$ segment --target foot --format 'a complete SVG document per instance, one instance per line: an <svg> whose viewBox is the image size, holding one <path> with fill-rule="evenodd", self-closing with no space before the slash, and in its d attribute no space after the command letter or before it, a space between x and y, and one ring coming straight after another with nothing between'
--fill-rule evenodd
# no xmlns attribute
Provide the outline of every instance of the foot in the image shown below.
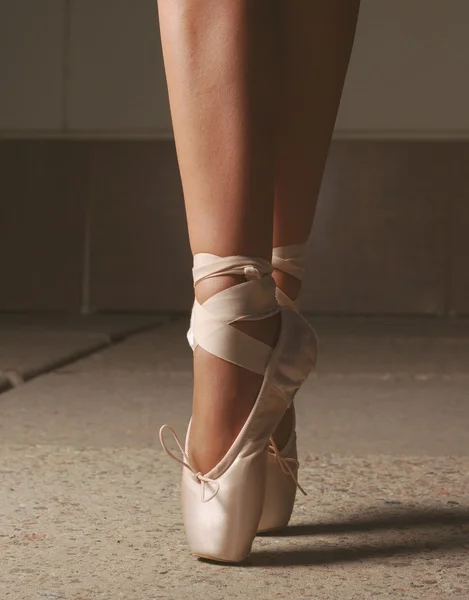
<svg viewBox="0 0 469 600"><path fill-rule="evenodd" d="M286 409L316 362L314 333L302 317L288 307L279 313L275 283L271 276L271 264L266 260L240 256L220 257L209 254L199 254L194 257L194 280L199 284L213 278L219 283L199 287L193 309L189 339L195 351L196 383L194 398L194 417L188 429L184 449L172 427L165 425L160 429L160 440L166 453L183 466L181 493L184 522L190 549L198 556L226 562L240 562L249 554L253 540L263 519L265 527L270 528L288 522L295 496L297 460L294 430L282 456L271 438ZM167 447L163 434L168 431L172 433L183 457L179 458ZM265 512L266 491L269 487L274 491L268 494L272 500ZM294 485L283 485L287 473ZM214 357L213 363L202 350ZM230 382L240 395L232 392ZM206 385L207 380L212 382L212 388ZM194 434L194 419L197 429ZM276 500L280 488L281 496Z"/></svg>
<svg viewBox="0 0 469 600"><path fill-rule="evenodd" d="M191 430L191 459L198 470L206 474L224 457L241 430L251 412L263 381L263 376L217 357L198 346L194 353L194 383L193 410ZM271 347L275 346L278 337L280 324L280 314L256 321L235 322L232 326ZM196 298L201 305L216 293L246 281L245 277L229 275L201 281L196 287Z"/></svg>

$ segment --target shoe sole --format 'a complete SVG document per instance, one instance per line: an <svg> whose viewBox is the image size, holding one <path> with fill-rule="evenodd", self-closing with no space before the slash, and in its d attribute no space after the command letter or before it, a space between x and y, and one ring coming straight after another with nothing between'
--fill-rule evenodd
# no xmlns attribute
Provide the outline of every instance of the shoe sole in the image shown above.
<svg viewBox="0 0 469 600"><path fill-rule="evenodd" d="M247 556L237 561L231 561L207 555L203 555L195 553L193 553L193 556L197 557L199 559L207 561L225 564L230 565L236 565L244 561L247 557Z"/></svg>
<svg viewBox="0 0 469 600"><path fill-rule="evenodd" d="M259 530L257 531L256 535L259 535L273 533L282 531L286 529L288 525L288 522L287 524L280 526Z"/></svg>

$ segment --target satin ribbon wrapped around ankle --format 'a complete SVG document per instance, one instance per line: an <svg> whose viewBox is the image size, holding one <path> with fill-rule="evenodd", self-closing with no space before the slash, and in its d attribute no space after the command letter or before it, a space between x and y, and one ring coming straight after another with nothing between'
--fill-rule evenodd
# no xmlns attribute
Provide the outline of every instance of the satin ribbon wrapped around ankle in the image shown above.
<svg viewBox="0 0 469 600"><path fill-rule="evenodd" d="M285 273L297 279L301 282L304 274L305 252L306 245L292 245L273 248L272 261L273 268L277 270ZM276 292L277 298L279 302L282 306L287 306L299 311L299 299L293 300L282 291L279 287Z"/></svg>
<svg viewBox="0 0 469 600"><path fill-rule="evenodd" d="M304 273L305 253L306 245L300 244L302 245L281 246L273 249L272 260L273 268L284 272L296 278L301 281Z"/></svg>
<svg viewBox="0 0 469 600"><path fill-rule="evenodd" d="M241 256L220 257L210 254L201 253L195 255L193 272L195 285L206 279L227 275L245 276L246 281L219 292L201 304L196 299L192 317L193 347L200 346L213 355L263 375L272 350L271 347L231 326L234 322L262 320L275 314L279 311L275 296L275 283L271 275L273 265L267 260Z"/></svg>

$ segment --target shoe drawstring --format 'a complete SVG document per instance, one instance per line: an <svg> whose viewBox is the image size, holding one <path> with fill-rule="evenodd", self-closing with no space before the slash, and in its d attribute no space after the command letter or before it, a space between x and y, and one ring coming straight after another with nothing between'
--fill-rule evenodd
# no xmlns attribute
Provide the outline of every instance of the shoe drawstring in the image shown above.
<svg viewBox="0 0 469 600"><path fill-rule="evenodd" d="M159 435L160 442L166 454L174 460L192 472L194 479L200 483L202 488L202 502L205 503L213 499L219 491L220 487L218 481L205 476L200 472L199 472L192 466L188 457L184 450L174 429L169 425L165 424L160 428ZM164 434L166 430L169 430L173 437L181 453L183 458L182 460L173 454L168 448L164 439ZM211 494L206 498L206 488L209 487Z"/></svg>
<svg viewBox="0 0 469 600"><path fill-rule="evenodd" d="M282 457L278 448L273 438L270 438L269 449L269 453L275 456L282 470L285 475L290 475L294 482L298 490L300 490L306 497L307 493L304 489L299 483L297 477L294 472L289 463L293 464L293 468L297 470L299 466L299 462L295 459L290 457Z"/></svg>

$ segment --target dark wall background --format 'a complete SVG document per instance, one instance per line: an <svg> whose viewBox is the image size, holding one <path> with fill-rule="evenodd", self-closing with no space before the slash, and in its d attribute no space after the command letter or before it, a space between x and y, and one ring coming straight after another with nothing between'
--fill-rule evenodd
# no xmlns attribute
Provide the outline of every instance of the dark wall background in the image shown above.
<svg viewBox="0 0 469 600"><path fill-rule="evenodd" d="M187 311L192 304L191 259L187 238L182 195L173 142L169 141L115 141L27 140L0 140L0 310L60 310ZM304 294L304 309L318 313L460 315L469 315L469 141L334 141L332 146L308 253L308 271Z"/></svg>

